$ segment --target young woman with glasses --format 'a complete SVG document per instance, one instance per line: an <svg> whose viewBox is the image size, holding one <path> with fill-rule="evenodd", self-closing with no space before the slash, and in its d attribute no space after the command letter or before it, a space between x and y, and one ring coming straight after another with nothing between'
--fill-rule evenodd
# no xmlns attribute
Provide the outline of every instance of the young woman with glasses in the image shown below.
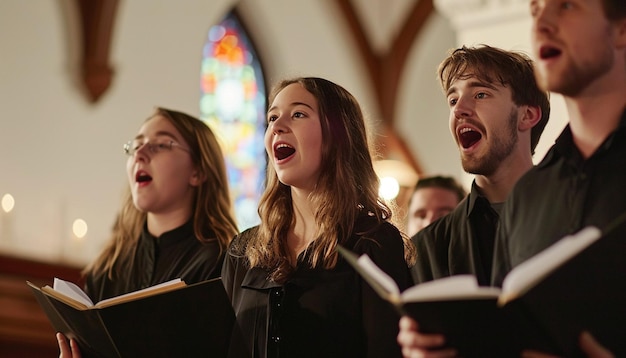
<svg viewBox="0 0 626 358"><path fill-rule="evenodd" d="M97 259L84 270L86 292L94 302L144 288L180 277L187 285L220 276L225 249L238 231L230 201L225 167L222 152L215 136L205 123L184 113L158 107L156 112L144 122L136 136L124 146L124 151L128 157L126 166L129 186L123 205L114 224L110 241ZM66 337L58 332L57 337L62 357L80 356L76 342L71 340L71 349Z"/></svg>

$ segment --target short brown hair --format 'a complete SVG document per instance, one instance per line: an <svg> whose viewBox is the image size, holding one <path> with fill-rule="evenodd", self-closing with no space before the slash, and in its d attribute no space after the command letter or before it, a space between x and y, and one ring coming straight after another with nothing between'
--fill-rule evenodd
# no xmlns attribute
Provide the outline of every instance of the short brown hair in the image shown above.
<svg viewBox="0 0 626 358"><path fill-rule="evenodd" d="M622 19L626 17L626 1L622 0L603 0L602 3L604 10L605 15L609 20L613 21Z"/></svg>
<svg viewBox="0 0 626 358"><path fill-rule="evenodd" d="M520 52L507 51L486 45L480 45L476 47L463 47L452 50L450 54L440 65L438 69L438 78L445 94L453 82L459 79L466 79L470 77L475 77L488 83L498 82L502 85L511 89L513 102L517 105L527 105L541 108L542 116L538 123L531 129L531 153L533 154L536 147L549 118L550 108L548 93L539 89L536 82L532 60L526 55Z"/></svg>
<svg viewBox="0 0 626 358"><path fill-rule="evenodd" d="M414 188L414 192L424 188L440 188L448 190L455 194L459 203L467 195L465 190L453 177L445 176L438 176L432 176L420 178Z"/></svg>

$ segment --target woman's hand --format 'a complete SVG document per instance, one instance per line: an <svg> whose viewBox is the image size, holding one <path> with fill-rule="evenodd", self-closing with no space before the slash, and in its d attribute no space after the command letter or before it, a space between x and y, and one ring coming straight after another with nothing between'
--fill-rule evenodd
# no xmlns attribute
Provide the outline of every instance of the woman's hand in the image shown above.
<svg viewBox="0 0 626 358"><path fill-rule="evenodd" d="M604 347L599 344L591 334L587 332L583 332L579 339L579 343L582 350L590 358L614 358L614 355L608 350ZM523 352L522 355L523 358L558 358L555 356L535 351L532 351L528 350Z"/></svg>
<svg viewBox="0 0 626 358"><path fill-rule="evenodd" d="M56 333L56 336L59 347L60 353L59 358L81 358L81 354L76 341L72 339L68 340L62 333Z"/></svg>
<svg viewBox="0 0 626 358"><path fill-rule="evenodd" d="M440 358L455 357L457 353L453 348L440 349L443 345L445 341L445 336L433 334L423 334L418 332L418 325L416 321L404 315L400 320L399 325L400 329L397 340L402 348L402 353L405 358Z"/></svg>

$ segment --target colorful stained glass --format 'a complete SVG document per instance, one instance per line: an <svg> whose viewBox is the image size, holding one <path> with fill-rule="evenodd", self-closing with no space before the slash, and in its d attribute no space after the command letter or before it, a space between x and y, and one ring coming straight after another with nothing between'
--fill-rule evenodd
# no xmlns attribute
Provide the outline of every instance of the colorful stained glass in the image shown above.
<svg viewBox="0 0 626 358"><path fill-rule="evenodd" d="M241 231L259 223L257 210L258 202L262 192L266 163L264 144L266 97L264 78L259 60L251 43L235 14L231 12L217 25L210 28L203 52L201 75L201 94L200 107L202 119L213 129L220 141L224 152L232 198L235 206L235 212Z"/></svg>

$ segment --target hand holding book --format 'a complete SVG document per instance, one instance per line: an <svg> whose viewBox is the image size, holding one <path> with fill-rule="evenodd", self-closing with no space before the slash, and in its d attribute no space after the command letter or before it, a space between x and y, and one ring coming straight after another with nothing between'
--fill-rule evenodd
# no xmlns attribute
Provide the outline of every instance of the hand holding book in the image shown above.
<svg viewBox="0 0 626 358"><path fill-rule="evenodd" d="M578 343L579 334L587 328L600 342L612 348L626 349L624 342L626 314L626 288L624 256L626 245L622 237L617 237L608 230L603 234L596 228L590 227L560 240L555 244L511 271L505 280L502 289L478 286L473 276L454 276L414 286L401 293L392 287L393 282L377 271L366 257L359 258L342 248L338 249L372 287L397 308L401 314L410 316L417 322L421 333L436 333L445 335L446 345L457 348L463 356L516 356L524 349L529 348L561 355L574 356L581 354ZM593 268L593 275L588 274Z"/></svg>
<svg viewBox="0 0 626 358"><path fill-rule="evenodd" d="M602 236L600 230L594 227L588 227L573 235L567 236L547 249L520 265L510 272L504 280L502 288L479 286L474 275L458 275L427 282L411 287L401 293L394 280L383 271L366 255L357 256L348 250L340 246L336 249L355 268L380 296L397 306L402 312L402 306L407 303L412 302L445 301L464 299L497 299L501 306L521 295L538 283L543 278L566 261L586 248Z"/></svg>
<svg viewBox="0 0 626 358"><path fill-rule="evenodd" d="M56 279L54 288L47 286L40 288L28 283L40 304L56 330L68 338L73 339L78 343L81 357L167 357L172 356L201 357L205 356L226 357L235 315L220 278L210 280L190 285L178 280L172 281L128 294L101 301L95 304L81 294L82 290L72 283Z"/></svg>

